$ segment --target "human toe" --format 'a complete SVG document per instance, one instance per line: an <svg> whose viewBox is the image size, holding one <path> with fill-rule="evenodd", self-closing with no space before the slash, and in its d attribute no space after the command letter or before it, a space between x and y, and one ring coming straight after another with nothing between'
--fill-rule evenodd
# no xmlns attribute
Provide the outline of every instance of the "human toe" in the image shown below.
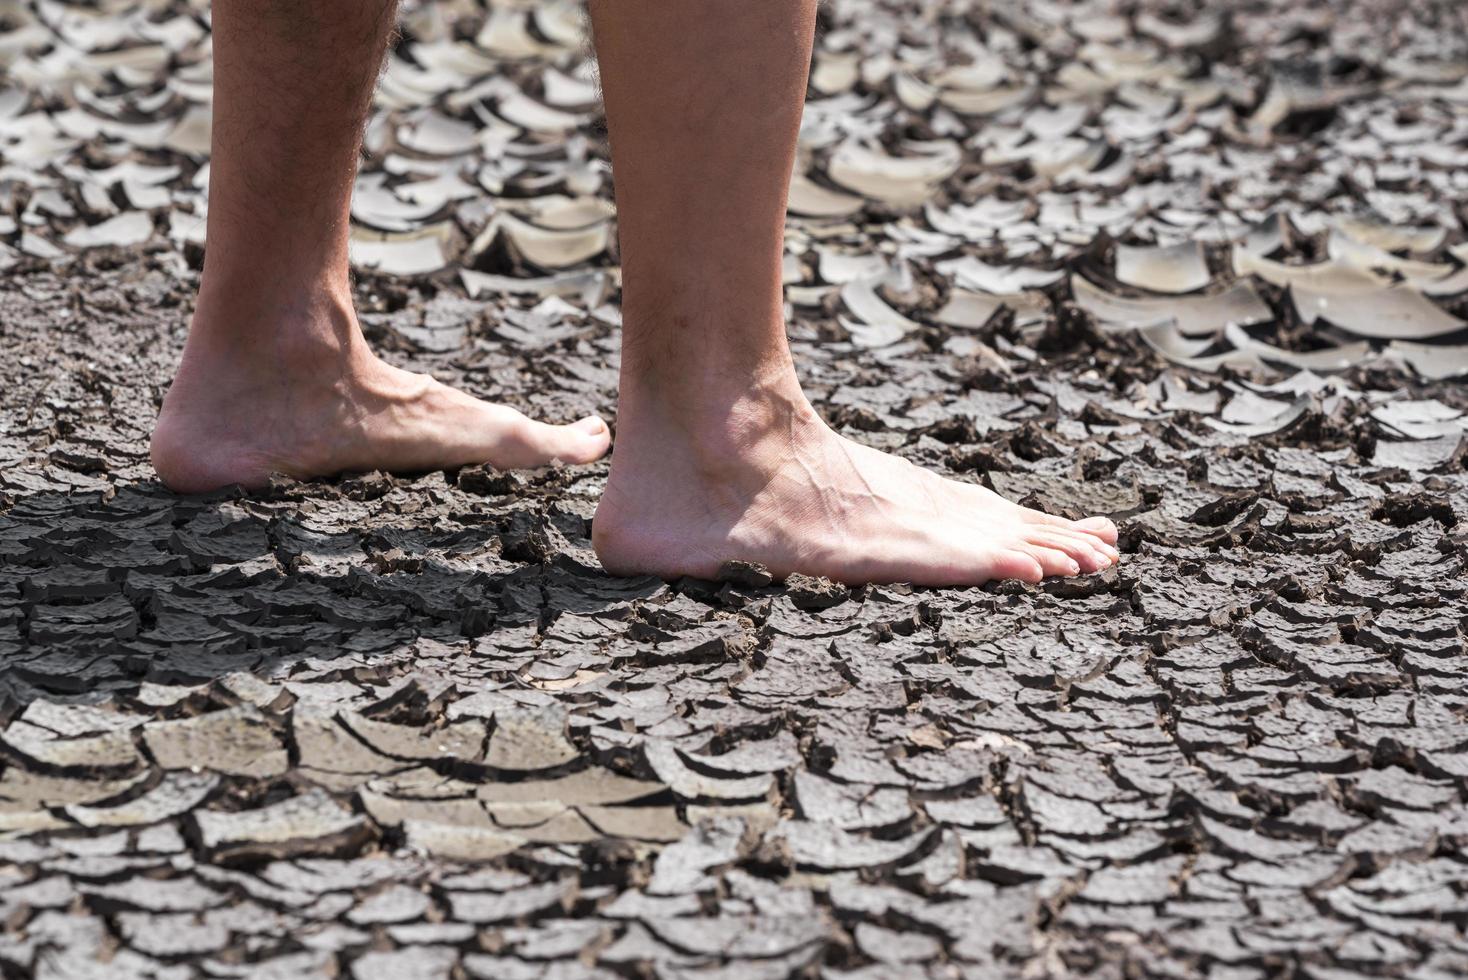
<svg viewBox="0 0 1468 980"><path fill-rule="evenodd" d="M594 415L569 424L551 424L529 419L516 411L506 425L499 449L491 463L502 468L524 468L556 464L578 464L592 462L605 454L610 442L610 433L605 422Z"/></svg>

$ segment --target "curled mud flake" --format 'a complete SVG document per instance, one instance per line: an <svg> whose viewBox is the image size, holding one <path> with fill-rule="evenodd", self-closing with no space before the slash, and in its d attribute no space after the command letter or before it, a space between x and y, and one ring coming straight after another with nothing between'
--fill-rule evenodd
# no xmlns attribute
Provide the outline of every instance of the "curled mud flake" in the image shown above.
<svg viewBox="0 0 1468 980"><path fill-rule="evenodd" d="M206 800L219 784L219 778L211 773L170 772L164 775L160 783L136 798L112 806L91 806L75 805L66 807L66 816L84 827L144 825L184 815Z"/></svg>
<svg viewBox="0 0 1468 980"><path fill-rule="evenodd" d="M662 781L678 796L686 800L750 801L765 799L774 787L774 780L770 775L762 774L732 778L719 778L702 774L689 767L675 747L666 742L655 739L644 743L643 752L648 764Z"/></svg>
<svg viewBox="0 0 1468 980"><path fill-rule="evenodd" d="M343 713L341 720L345 727L383 755L420 761L454 759L470 762L478 760L484 747L487 728L481 721L467 720L438 728L406 726L376 721L353 713Z"/></svg>
<svg viewBox="0 0 1468 980"><path fill-rule="evenodd" d="M1361 337L1407 341L1427 339L1453 333L1462 329L1468 324L1409 287L1395 286L1344 294L1315 291L1303 286L1292 286L1291 292L1297 313L1307 324L1323 320Z"/></svg>
<svg viewBox="0 0 1468 980"><path fill-rule="evenodd" d="M1109 293L1080 276L1072 276L1071 287L1076 303L1106 328L1146 328L1172 323L1185 337L1214 337L1228 325L1245 326L1270 322L1275 315L1253 286L1246 281L1234 283L1218 293L1164 299L1122 297Z"/></svg>
<svg viewBox="0 0 1468 980"><path fill-rule="evenodd" d="M850 597L851 593L850 588L823 578L794 574L785 579L786 593L795 607L802 610L819 610L838 605Z"/></svg>
<svg viewBox="0 0 1468 980"><path fill-rule="evenodd" d="M206 920L202 921L193 913L166 915L123 912L116 917L122 939L132 949L145 954L163 957L200 957L223 950L229 944L231 933L224 925Z"/></svg>
<svg viewBox="0 0 1468 980"><path fill-rule="evenodd" d="M488 861L513 853L528 843L525 838L506 832L478 827L457 826L409 818L404 820L402 827L405 842L410 850L423 855L449 861L476 862Z"/></svg>
<svg viewBox="0 0 1468 980"><path fill-rule="evenodd" d="M1154 292L1176 294L1196 292L1207 286L1211 280L1202 247L1194 242L1168 246L1117 246L1116 261L1116 278L1121 282Z"/></svg>
<svg viewBox="0 0 1468 980"><path fill-rule="evenodd" d="M552 911L564 911L575 897L575 882L553 881L538 885L530 885L501 893L479 892L448 892L447 899L453 919L482 925L518 922L537 917Z"/></svg>
<svg viewBox="0 0 1468 980"><path fill-rule="evenodd" d="M403 277L428 274L444 269L450 263L444 246L449 230L442 225L438 228L397 233L393 232L374 232L359 228L354 229L349 245L350 259L354 268L364 272Z"/></svg>
<svg viewBox="0 0 1468 980"><path fill-rule="evenodd" d="M579 751L566 738L566 721L563 711L495 711L493 732L490 737L485 758L486 764L497 769L525 772L552 769L578 759Z"/></svg>
<svg viewBox="0 0 1468 980"><path fill-rule="evenodd" d="M547 227L506 214L497 217L471 245L470 254L478 255L491 247L497 239L503 238L514 255L538 270L556 271L577 265L605 251L612 241L612 224L603 218L581 227Z"/></svg>
<svg viewBox="0 0 1468 980"><path fill-rule="evenodd" d="M447 946L410 945L390 951L370 951L354 960L351 969L352 980L451 980L460 957L459 950Z"/></svg>
<svg viewBox="0 0 1468 980"><path fill-rule="evenodd" d="M728 751L715 754L679 751L683 758L701 769L734 776L777 772L795 768L802 763L798 742L790 732L782 731L768 739L743 741Z"/></svg>
<svg viewBox="0 0 1468 980"><path fill-rule="evenodd" d="M344 789L352 788L373 777L389 774L407 768L408 762L390 758L370 748L348 731L338 718L315 706L298 705L291 715L291 733L303 773L311 780L329 788Z"/></svg>
<svg viewBox="0 0 1468 980"><path fill-rule="evenodd" d="M148 240L154 234L154 225L147 213L139 211L127 211L95 225L78 227L64 237L65 244L73 248L82 249L110 246L115 247L135 246Z"/></svg>
<svg viewBox="0 0 1468 980"><path fill-rule="evenodd" d="M838 783L802 769L796 773L794 781L795 797L802 815L806 820L832 824L844 830L875 829L899 825L909 819L912 813L905 790Z"/></svg>
<svg viewBox="0 0 1468 980"><path fill-rule="evenodd" d="M604 769L593 767L553 780L527 780L511 782L492 781L479 786L476 792L478 798L489 803L529 803L551 801L570 806L619 804L641 800L665 791L666 786L659 782L628 778Z"/></svg>
<svg viewBox="0 0 1468 980"><path fill-rule="evenodd" d="M51 732L33 726L15 725L0 735L0 742L13 753L21 758L28 767L42 771L65 771L88 770L100 773L109 770L125 772L134 771L143 761L129 732L113 731L98 735L75 738L55 738Z"/></svg>
<svg viewBox="0 0 1468 980"><path fill-rule="evenodd" d="M679 841L687 831L687 826L679 819L676 809L672 807L581 805L577 810L590 824L603 834L610 837L659 842Z"/></svg>
<svg viewBox="0 0 1468 980"><path fill-rule="evenodd" d="M363 789L357 794L365 811L379 826L399 826L414 821L456 827L495 829L499 826L487 813L484 806L475 800L465 798L431 799L402 798L381 793L371 789Z"/></svg>
<svg viewBox="0 0 1468 980"><path fill-rule="evenodd" d="M756 563L735 560L725 561L719 570L717 580L730 582L755 588L763 587L771 584L773 577L767 568Z"/></svg>
<svg viewBox="0 0 1468 980"><path fill-rule="evenodd" d="M769 919L752 916L691 917L684 919L649 920L646 924L655 936L677 949L707 956L765 958L778 957L821 942L823 928L817 915Z"/></svg>
<svg viewBox="0 0 1468 980"><path fill-rule="evenodd" d="M286 749L273 728L255 708L239 707L182 720L150 723L143 728L143 742L153 759L164 769L209 769L222 773L249 776L268 776L283 773L288 765Z"/></svg>
<svg viewBox="0 0 1468 980"><path fill-rule="evenodd" d="M936 958L942 950L941 943L937 939L919 932L898 932L867 922L861 922L855 927L854 938L858 947L869 957L878 962L893 965L925 962Z"/></svg>
<svg viewBox="0 0 1468 980"><path fill-rule="evenodd" d="M791 821L782 823L767 834L765 839L787 845L797 866L811 870L830 871L851 870L904 863L923 849L932 835L929 831L920 831L903 838L887 840L846 832L833 824Z"/></svg>
<svg viewBox="0 0 1468 980"><path fill-rule="evenodd" d="M371 835L362 818L343 809L321 790L312 790L305 795L289 798L256 810L233 812L201 810L192 814L200 842L206 850L223 860L308 854L331 854L353 850Z"/></svg>
<svg viewBox="0 0 1468 980"><path fill-rule="evenodd" d="M827 164L827 172L833 181L844 188L885 203L901 206L919 205L931 196L939 184L957 171L961 161L961 154L957 145L947 141L938 142L908 156L894 156L849 140L836 149Z"/></svg>
<svg viewBox="0 0 1468 980"><path fill-rule="evenodd" d="M598 840L602 835L578 813L555 804L505 804L485 806L496 825L521 836L534 843L565 844L583 844Z"/></svg>
<svg viewBox="0 0 1468 980"><path fill-rule="evenodd" d="M717 874L720 869L733 865L752 850L754 842L747 822L736 817L715 817L699 821L693 831L662 850L655 861L653 876L645 888L649 896L674 896L707 890L717 886Z"/></svg>

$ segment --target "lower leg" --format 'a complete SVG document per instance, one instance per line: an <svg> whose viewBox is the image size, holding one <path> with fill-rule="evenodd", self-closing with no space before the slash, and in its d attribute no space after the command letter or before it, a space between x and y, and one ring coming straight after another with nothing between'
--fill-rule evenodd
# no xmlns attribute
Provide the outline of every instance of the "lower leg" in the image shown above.
<svg viewBox="0 0 1468 980"><path fill-rule="evenodd" d="M731 557L763 562L777 573L806 572L851 581L904 580L930 584L968 584L1001 577L1037 578L1100 569L1115 560L1115 530L1107 520L1072 523L1021 508L980 487L946 480L836 435L822 423L800 390L785 337L780 269L786 196L804 97L816 0L592 0L591 7L609 124L624 270L624 343L618 446L594 530L598 551L610 571L709 576Z"/></svg>
<svg viewBox="0 0 1468 980"><path fill-rule="evenodd" d="M171 487L192 493L231 483L259 484L276 471L301 477L364 469L422 470L481 462L510 466L594 459L609 442L605 425L593 418L565 428L536 424L508 407L491 405L379 361L366 347L353 310L348 263L349 208L365 114L393 21L395 0L217 0L214 4L215 105L206 260L198 301L178 376L167 396L153 442L154 467Z"/></svg>

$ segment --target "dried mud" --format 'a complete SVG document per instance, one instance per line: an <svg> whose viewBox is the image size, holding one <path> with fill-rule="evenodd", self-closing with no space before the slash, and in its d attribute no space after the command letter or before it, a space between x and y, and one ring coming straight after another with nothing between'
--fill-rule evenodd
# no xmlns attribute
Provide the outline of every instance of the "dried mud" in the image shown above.
<svg viewBox="0 0 1468 980"><path fill-rule="evenodd" d="M1142 8L1119 22L1074 6L934 4L927 13L848 2L827 9L803 151L805 205L836 212L792 217L789 262L795 356L820 411L846 434L1059 514L1111 514L1123 528L1123 564L1091 578L957 590L858 588L734 567L724 582L629 580L603 574L587 539L606 464L529 473L371 474L185 499L161 489L147 464L147 434L182 343L200 256L176 213L199 206L198 150L104 128L55 151L91 170L130 160L179 170L89 192L77 173L25 165L27 114L106 111L44 93L44 47L8 63L26 112L6 110L9 268L0 283L5 388L0 415L0 975L50 977L517 977L1461 976L1468 968L1467 488L1461 334L1418 329L1465 313L1460 295L1430 288L1461 273L1465 62L1449 7L1256 5L1182 25ZM567 122L492 87L486 130L532 129L502 165L464 126L474 112L395 64L369 139L366 181L402 178L402 160L465 180L438 209L441 268L390 277L358 257L364 329L388 358L547 417L614 408L618 336L610 227L574 242L504 220L541 196L609 198L594 112ZM441 39L468 38L453 63L545 96L570 90L581 60L553 6L493 7L409 5L400 59ZM870 167L829 133L965 143L953 171ZM186 120L202 62L193 31L151 28L181 67L163 118ZM357 232L407 233L430 219L370 192ZM103 198L149 222L138 242L96 242ZM1368 296L1382 305L1367 319L1303 317L1309 297ZM993 51L1014 77L981 85L942 72L975 60L973 44ZM119 105L155 90L142 59L103 88ZM183 5L149 4L150 24L194 23ZM1001 105L1026 79L1051 99ZM459 126L427 123L411 92ZM985 154L1031 146L1028 163Z"/></svg>

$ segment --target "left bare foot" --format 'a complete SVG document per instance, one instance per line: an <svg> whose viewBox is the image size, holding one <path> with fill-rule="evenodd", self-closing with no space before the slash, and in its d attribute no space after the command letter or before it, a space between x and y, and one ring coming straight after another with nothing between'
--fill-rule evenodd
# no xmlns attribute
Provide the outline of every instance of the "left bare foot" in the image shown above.
<svg viewBox="0 0 1468 980"><path fill-rule="evenodd" d="M942 478L896 457L845 439L825 426L802 395L792 373L777 383L730 394L715 411L703 412L692 394L685 403L662 405L657 395L623 389L624 410L609 482L594 520L593 545L606 568L613 573L713 578L727 559L760 562L780 577L796 571L849 583L901 581L934 586L976 585L992 579L1013 578L1028 580L1100 571L1118 560L1116 527L1104 517L1074 522L1018 506L983 487Z"/></svg>
<svg viewBox="0 0 1468 980"><path fill-rule="evenodd" d="M218 315L201 300L179 372L167 395L152 440L152 459L159 476L174 491L197 494L235 483L256 488L277 473L300 478L373 470L417 472L483 463L506 469L593 461L607 452L611 434L601 418L590 417L569 425L550 425L530 419L511 407L481 401L429 378L390 366L371 353L359 333L349 299L333 299L323 293L297 304L284 304L298 322L257 324L251 331L216 331L200 319ZM219 338L241 335L251 339L236 345Z"/></svg>

